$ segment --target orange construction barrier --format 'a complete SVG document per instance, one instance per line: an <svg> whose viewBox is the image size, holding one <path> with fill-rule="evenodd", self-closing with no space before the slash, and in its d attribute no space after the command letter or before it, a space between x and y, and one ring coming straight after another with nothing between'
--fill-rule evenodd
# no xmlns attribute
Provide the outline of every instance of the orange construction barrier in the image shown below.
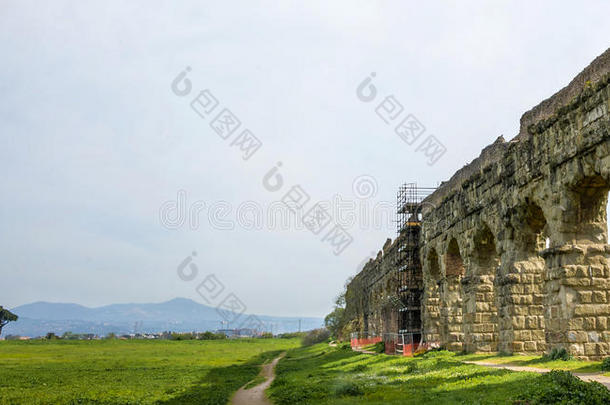
<svg viewBox="0 0 610 405"><path fill-rule="evenodd" d="M359 347L366 346L378 343L382 341L383 340L381 336L377 337L367 338L352 338L351 341L351 347Z"/></svg>

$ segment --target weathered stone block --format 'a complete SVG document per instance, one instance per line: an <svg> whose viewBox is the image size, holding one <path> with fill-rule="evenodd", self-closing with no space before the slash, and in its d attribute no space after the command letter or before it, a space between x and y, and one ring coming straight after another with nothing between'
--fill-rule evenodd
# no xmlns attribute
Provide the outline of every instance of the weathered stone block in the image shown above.
<svg viewBox="0 0 610 405"><path fill-rule="evenodd" d="M596 320L597 329L600 330L606 330L607 328L608 322L608 318L605 316L598 316Z"/></svg>
<svg viewBox="0 0 610 405"><path fill-rule="evenodd" d="M512 317L512 327L515 329L524 329L525 327L525 317L523 316L515 316L517 317Z"/></svg>
<svg viewBox="0 0 610 405"><path fill-rule="evenodd" d="M589 356L593 356L602 354L606 354L604 353L600 353L600 344L598 343L585 343L584 345L584 349L585 355Z"/></svg>
<svg viewBox="0 0 610 405"><path fill-rule="evenodd" d="M523 292L523 286L521 285L511 285L509 289L510 293L515 294L522 294Z"/></svg>
<svg viewBox="0 0 610 405"><path fill-rule="evenodd" d="M544 310L544 306L542 305L532 305L528 307L527 307L529 315L532 315L543 316L545 311Z"/></svg>
<svg viewBox="0 0 610 405"><path fill-rule="evenodd" d="M582 331L568 331L567 334L567 338L568 342L576 342L583 343L588 341L588 337L586 332Z"/></svg>
<svg viewBox="0 0 610 405"><path fill-rule="evenodd" d="M591 291L580 291L579 290L578 295L579 302L584 304L587 303L591 303L592 301L593 292Z"/></svg>
<svg viewBox="0 0 610 405"><path fill-rule="evenodd" d="M584 317L583 328L586 330L594 330L596 327L596 318L594 317L586 317L585 319Z"/></svg>
<svg viewBox="0 0 610 405"><path fill-rule="evenodd" d="M601 278L606 277L606 272L605 272L603 267L599 266L591 266L591 273L593 277Z"/></svg>
<svg viewBox="0 0 610 405"><path fill-rule="evenodd" d="M568 321L568 328L573 330L577 330L582 329L584 324L584 319L581 317L577 317L579 318L573 318L569 320Z"/></svg>
<svg viewBox="0 0 610 405"><path fill-rule="evenodd" d="M584 304L582 305L578 305L575 307L574 314L578 316L579 315L585 316L590 315L595 315L596 313L596 308L594 305L588 304Z"/></svg>
<svg viewBox="0 0 610 405"><path fill-rule="evenodd" d="M473 325L472 331L475 333L479 333L492 332L494 331L494 325L490 324L475 324L477 325Z"/></svg>
<svg viewBox="0 0 610 405"><path fill-rule="evenodd" d="M528 330L519 330L514 332L514 336L515 340L522 341L528 341L532 340L531 337L531 332Z"/></svg>
<svg viewBox="0 0 610 405"><path fill-rule="evenodd" d="M591 285L591 280L587 278L573 277L569 278L566 278L562 280L562 284L567 286L578 287L587 287Z"/></svg>
<svg viewBox="0 0 610 405"><path fill-rule="evenodd" d="M595 342L595 343L599 342L600 338L599 334L596 332L589 332L587 335L589 342Z"/></svg>
<svg viewBox="0 0 610 405"><path fill-rule="evenodd" d="M575 355L576 356L582 356L585 354L584 345L582 344L570 344L568 347L571 354Z"/></svg>
<svg viewBox="0 0 610 405"><path fill-rule="evenodd" d="M535 329L539 328L539 324L538 319L536 316L527 316L525 320L525 327L529 329Z"/></svg>
<svg viewBox="0 0 610 405"><path fill-rule="evenodd" d="M606 292L604 291L594 291L593 294L593 302L598 303L606 303L607 301L606 296Z"/></svg>
<svg viewBox="0 0 610 405"><path fill-rule="evenodd" d="M527 341L529 342L524 342L524 348L523 350L527 352L535 352L537 351L537 347L535 342Z"/></svg>
<svg viewBox="0 0 610 405"><path fill-rule="evenodd" d="M531 339L534 341L540 342L544 342L545 338L545 334L544 330L536 329L538 330L532 330L531 333Z"/></svg>

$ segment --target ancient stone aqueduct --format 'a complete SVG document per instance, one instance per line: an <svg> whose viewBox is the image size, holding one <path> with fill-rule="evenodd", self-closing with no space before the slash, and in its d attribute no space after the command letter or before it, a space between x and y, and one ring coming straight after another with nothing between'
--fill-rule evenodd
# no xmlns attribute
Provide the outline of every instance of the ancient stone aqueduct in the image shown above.
<svg viewBox="0 0 610 405"><path fill-rule="evenodd" d="M347 330L363 333L414 332L424 341L435 342L451 350L541 353L562 346L578 358L597 359L610 355L610 276L606 210L610 179L610 49L595 60L566 87L522 116L519 135L507 142L502 137L483 150L480 156L456 173L417 205L421 215L412 213L394 242L388 240L382 249L348 285L346 313L350 320Z"/></svg>

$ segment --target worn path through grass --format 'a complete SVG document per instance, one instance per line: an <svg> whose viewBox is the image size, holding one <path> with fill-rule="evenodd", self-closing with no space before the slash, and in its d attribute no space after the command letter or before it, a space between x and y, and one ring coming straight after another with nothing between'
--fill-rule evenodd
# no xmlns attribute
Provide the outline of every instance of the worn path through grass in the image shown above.
<svg viewBox="0 0 610 405"><path fill-rule="evenodd" d="M486 367L506 369L513 371L526 372L534 372L542 374L552 371L552 369L527 366L518 366L507 363L496 363L480 361L464 361L464 363L470 364L474 364ZM605 386L610 389L610 377L605 376L601 373L581 373L573 372L572 374L584 381L595 381Z"/></svg>
<svg viewBox="0 0 610 405"><path fill-rule="evenodd" d="M201 341L150 341L138 340L128 341L118 340L96 341L38 341L20 342L0 341L0 404L125 404L193 404L226 405L231 395L259 373L261 364L276 357L282 352L300 345L299 339L242 339L236 340Z"/></svg>
<svg viewBox="0 0 610 405"><path fill-rule="evenodd" d="M275 368L280 359L284 357L286 353L285 352L271 362L263 365L259 377L263 378L262 382L252 387L248 384L244 387L240 388L231 400L232 405L272 405L272 404L267 397L265 392L275 378Z"/></svg>
<svg viewBox="0 0 610 405"><path fill-rule="evenodd" d="M468 362L469 361L525 367L547 369L552 369L565 370L577 373L600 373L602 364L601 361L585 361L573 359L567 360L552 360L542 356L530 355L519 355L517 354L511 355L492 353L477 353L473 354L459 354L455 357L462 361ZM606 375L610 376L610 372Z"/></svg>

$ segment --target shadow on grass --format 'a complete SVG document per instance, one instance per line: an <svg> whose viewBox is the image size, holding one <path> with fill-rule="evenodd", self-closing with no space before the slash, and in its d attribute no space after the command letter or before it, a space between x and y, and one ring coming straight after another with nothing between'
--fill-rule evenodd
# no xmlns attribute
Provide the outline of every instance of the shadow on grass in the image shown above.
<svg viewBox="0 0 610 405"><path fill-rule="evenodd" d="M404 358L389 356L369 356L339 351L327 353L323 356L313 356L293 362L282 360L278 369L278 375L271 389L271 398L279 405L310 404L350 404L461 403L510 403L509 399L516 396L526 386L539 376L524 374L502 369L491 369L480 366L465 364L457 359L434 353L416 358ZM355 387L351 391L361 393L344 396L342 387Z"/></svg>
<svg viewBox="0 0 610 405"><path fill-rule="evenodd" d="M542 368L557 369L565 369L570 371L574 373L590 373L601 372L601 364L587 364L585 363L579 366L576 362L576 360L570 360L566 361L564 366L562 360L551 361L542 357L534 359L525 361L518 361L514 363L518 365L529 366L537 366Z"/></svg>
<svg viewBox="0 0 610 405"><path fill-rule="evenodd" d="M347 351L324 351L315 353L316 349L301 349L291 351L292 361L285 359L279 363L277 377L271 387L271 397L277 405L294 405L317 404L324 405L365 404L442 404L475 403L480 404L581 403L585 404L610 403L597 400L606 396L605 391L591 386L572 383L573 387L559 379L551 379L546 375L540 375L533 372L516 372L499 368L490 368L480 365L463 363L464 360L490 360L495 358L527 365L541 365L548 366L554 363L542 358L516 358L492 354L470 355L457 355L445 351L431 352L412 358L379 355L373 356ZM591 364L568 361L563 365L579 371L587 369Z"/></svg>
<svg viewBox="0 0 610 405"><path fill-rule="evenodd" d="M425 385L416 384L407 391L413 393L418 400L406 403L437 403L441 404L452 403L502 404L500 403L513 404L518 394L523 391L525 387L535 383L538 376L524 376L512 381L503 381L497 382L483 381L483 379L491 377L503 377L511 371L505 371L500 373L492 372L478 372L467 376L468 379L480 379L480 383L475 385L468 386L454 385L454 387L447 387L447 384L463 381L465 377L455 376L456 377L435 378L430 381L426 381Z"/></svg>
<svg viewBox="0 0 610 405"><path fill-rule="evenodd" d="M588 362L576 360L569 360L565 361L559 360L551 360L542 356L533 358L528 358L524 359L517 356L494 354L469 354L457 356L456 360L473 361L486 361L501 365L508 365L526 367L533 367L549 369L557 369L568 370L574 373L596 373L601 372L601 362Z"/></svg>
<svg viewBox="0 0 610 405"><path fill-rule="evenodd" d="M178 394L174 397L167 400L155 402L158 405L176 405L187 404L210 405L226 405L233 393L253 379L259 374L261 365L266 362L280 355L283 351L270 351L258 355L250 359L246 363L220 367L216 367L209 370L204 377L199 380L185 391Z"/></svg>
<svg viewBox="0 0 610 405"><path fill-rule="evenodd" d="M333 387L340 386L346 377L348 382L353 376L343 376L339 373L327 377L322 381L313 381L285 387L277 387L272 397L278 405L312 404L316 403L325 404L435 404L476 403L496 404L501 403L512 403L512 399L523 389L528 377L524 375L517 380L493 382L484 379L496 377L500 379L511 372L502 370L476 372L468 375L439 376L411 374L409 380L396 380L372 387L365 384L364 393L360 396L349 396L337 395ZM478 380L476 384L466 387L461 384L466 380ZM357 384L363 385L355 380Z"/></svg>

